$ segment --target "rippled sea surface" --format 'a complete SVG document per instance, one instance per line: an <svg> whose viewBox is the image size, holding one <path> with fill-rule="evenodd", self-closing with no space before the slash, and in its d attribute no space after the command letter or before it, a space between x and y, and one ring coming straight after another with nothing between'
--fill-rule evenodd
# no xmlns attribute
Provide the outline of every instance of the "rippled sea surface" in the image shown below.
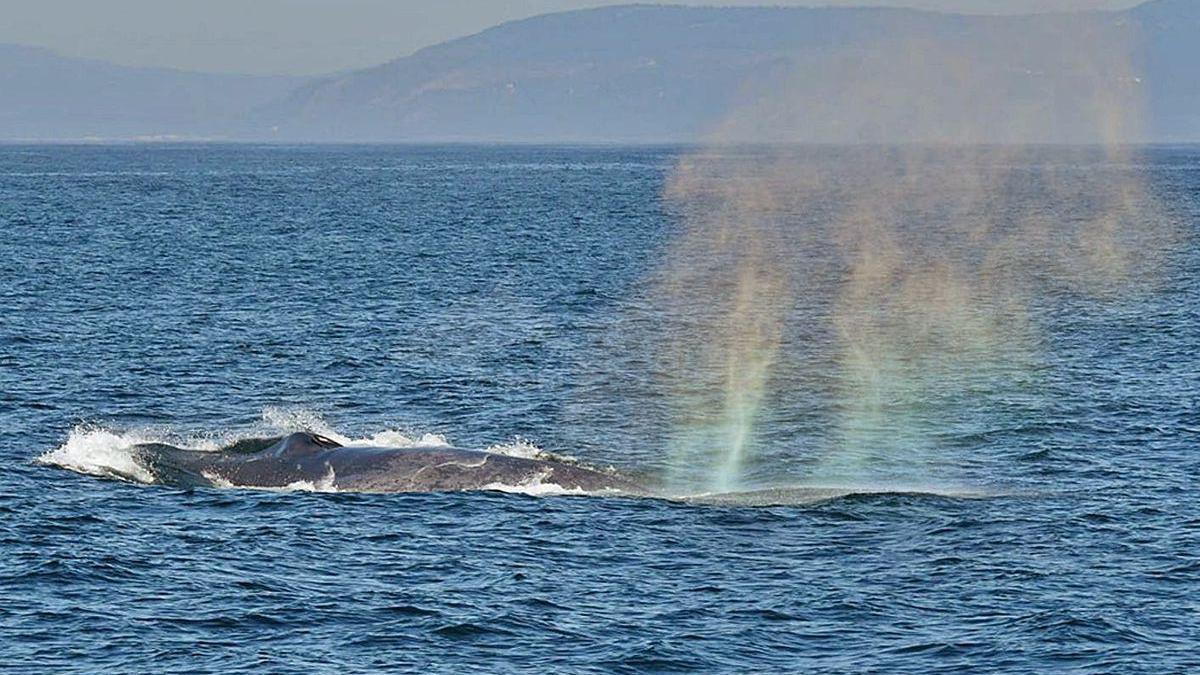
<svg viewBox="0 0 1200 675"><path fill-rule="evenodd" d="M1180 230L1136 294L1031 294L1037 348L1008 389L920 413L945 431L923 437L919 461L890 455L860 495L784 506L700 505L657 500L485 493L382 495L174 488L101 479L37 461L53 452L92 462L118 461L122 446L142 438L203 446L253 432L306 428L353 437L436 434L462 448L532 446L652 476L668 469L671 424L655 357L654 273L686 225L663 191L682 150L669 148L123 146L0 146L0 671L17 673L368 672L1189 672L1200 669L1200 252L1200 148L1148 148L1127 164L1080 168L1135 175L1148 184ZM749 486L815 484L836 406L795 367L773 382L745 478Z"/></svg>

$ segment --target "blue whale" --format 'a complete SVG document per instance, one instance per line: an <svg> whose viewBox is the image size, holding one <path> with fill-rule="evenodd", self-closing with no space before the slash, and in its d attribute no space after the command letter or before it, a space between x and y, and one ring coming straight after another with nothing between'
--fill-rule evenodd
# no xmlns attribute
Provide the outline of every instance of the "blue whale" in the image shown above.
<svg viewBox="0 0 1200 675"><path fill-rule="evenodd" d="M278 438L244 440L217 451L188 450L163 444L145 444L132 447L135 459L153 474L157 483L179 486L230 486L252 488L282 488L306 484L335 491L383 493L460 491L488 489L515 489L544 486L565 492L621 494L646 497L650 490L635 480L612 471L589 467L562 459L517 457L485 451L438 446L400 448L345 446L317 434L301 432Z"/></svg>

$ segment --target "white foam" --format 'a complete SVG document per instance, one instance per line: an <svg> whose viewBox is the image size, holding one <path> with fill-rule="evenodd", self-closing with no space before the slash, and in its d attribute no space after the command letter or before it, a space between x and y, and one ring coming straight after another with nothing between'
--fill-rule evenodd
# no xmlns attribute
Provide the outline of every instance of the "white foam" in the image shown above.
<svg viewBox="0 0 1200 675"><path fill-rule="evenodd" d="M369 446L402 448L409 447L449 447L449 443L445 437L437 434L425 433L419 436L411 436L395 429L387 429L369 436L357 438L346 435L333 428L319 413L304 409L294 409L274 407L268 407L263 410L263 421L271 431L285 434L300 431L315 433L330 439L344 446Z"/></svg>
<svg viewBox="0 0 1200 675"><path fill-rule="evenodd" d="M202 471L201 475L215 487L224 488L237 488L240 487L223 477L213 472Z"/></svg>
<svg viewBox="0 0 1200 675"><path fill-rule="evenodd" d="M336 478L331 466L329 472L321 478L315 481L296 481L280 487L270 487L254 485L239 485L218 474L209 472L202 472L203 477L215 487L229 489L236 489L275 492L306 492L335 493L340 492L335 484Z"/></svg>
<svg viewBox="0 0 1200 675"><path fill-rule="evenodd" d="M320 414L310 410L298 408L285 408L269 406L262 410L262 420L270 430L286 434L294 432L306 431L324 436L343 445L348 444L351 440L331 427Z"/></svg>
<svg viewBox="0 0 1200 675"><path fill-rule="evenodd" d="M364 438L351 438L341 444L349 446L366 446L399 448L412 447L451 447L448 441L443 435L427 433L415 438L394 430L386 430Z"/></svg>
<svg viewBox="0 0 1200 675"><path fill-rule="evenodd" d="M528 440L517 438L507 443L497 444L487 447L485 451L494 454L527 459L548 460L571 463L579 461L574 457L547 452Z"/></svg>
<svg viewBox="0 0 1200 675"><path fill-rule="evenodd" d="M84 474L117 478L144 483L154 483L155 479L152 472L138 462L131 448L143 444L160 443L191 450L214 451L240 437L227 434L181 434L164 427L144 427L125 430L114 430L94 424L81 424L72 429L66 441L58 447L44 453L35 459L36 463L61 467Z"/></svg>
<svg viewBox="0 0 1200 675"><path fill-rule="evenodd" d="M329 493L340 492L336 486L336 476L333 467L329 466L326 474L315 481L297 481L284 486L280 491L296 491Z"/></svg>
<svg viewBox="0 0 1200 675"><path fill-rule="evenodd" d="M90 475L122 478L144 483L154 483L154 476L149 470L137 463L130 449L136 444L157 442L153 435L139 432L120 433L101 428L82 425L72 430L65 443L57 448L47 451L37 458L38 463L57 466Z"/></svg>
<svg viewBox="0 0 1200 675"><path fill-rule="evenodd" d="M534 496L553 496L576 495L582 496L592 494L579 488L566 488L555 483L543 482L552 472L546 471L536 475L530 479L518 484L509 484L498 482L489 483L478 489L482 490Z"/></svg>

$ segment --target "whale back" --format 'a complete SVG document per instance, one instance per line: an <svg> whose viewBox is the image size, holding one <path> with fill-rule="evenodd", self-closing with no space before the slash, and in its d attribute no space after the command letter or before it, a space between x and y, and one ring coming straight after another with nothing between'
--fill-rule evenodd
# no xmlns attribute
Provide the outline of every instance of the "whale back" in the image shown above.
<svg viewBox="0 0 1200 675"><path fill-rule="evenodd" d="M650 492L635 480L616 473L552 458L528 458L477 450L466 450L444 446L392 447L343 446L332 439L311 433L302 432L275 439L246 439L218 451L192 450L160 444L135 445L139 463L154 475L155 482L189 488L223 486L278 488L302 482L326 481L339 491L362 492L436 492L484 489L511 490L561 490L567 493L617 493L640 496Z"/></svg>

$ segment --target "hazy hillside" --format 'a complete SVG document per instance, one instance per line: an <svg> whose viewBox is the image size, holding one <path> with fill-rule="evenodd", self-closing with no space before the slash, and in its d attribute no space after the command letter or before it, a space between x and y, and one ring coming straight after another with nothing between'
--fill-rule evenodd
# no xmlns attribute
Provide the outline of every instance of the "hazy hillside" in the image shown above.
<svg viewBox="0 0 1200 675"><path fill-rule="evenodd" d="M257 134L273 128L277 137L366 140L480 139L487 140L686 140L722 127L733 110L786 88L789 98L790 138L837 141L886 139L895 134L893 112L885 123L868 110L890 95L880 88L929 88L944 110L922 121L927 125L995 124L995 140L1021 139L1004 115L1011 105L987 105L996 96L1019 97L1046 108L1045 140L1090 140L1073 134L1079 125L1068 90L1086 75L1123 96L1146 96L1145 128L1152 139L1200 139L1200 38L1200 1L1158 0L1128 12L1008 17L979 17L884 9L724 8L629 6L553 14L502 25L480 34L441 44L380 66L311 82L281 101L260 111L252 123ZM947 83L946 73L970 72L980 90L965 92ZM1061 61L1086 61L1085 39L1102 62L1060 66ZM1135 73L1108 62L1127 53ZM1137 91L1123 91L1133 81Z"/></svg>
<svg viewBox="0 0 1200 675"><path fill-rule="evenodd" d="M1200 0L1160 0L1142 5L1129 12L1144 36L1139 57L1142 61L1141 70L1146 73L1153 131L1158 139L1200 141Z"/></svg>
<svg viewBox="0 0 1200 675"><path fill-rule="evenodd" d="M887 22L911 17L910 13L883 10L835 11L629 6L546 15L506 24L479 34L437 45L381 66L312 82L264 113L260 119L286 136L357 138L623 139L642 140L690 138L703 131L728 108L750 76L784 52L801 45L818 50L846 39L866 41L886 30Z"/></svg>
<svg viewBox="0 0 1200 675"><path fill-rule="evenodd" d="M730 137L830 141L921 139L940 136L978 140L1091 140L1080 117L1097 117L1095 105L1140 109L1137 140L1200 140L1200 1L1156 0L1129 11L1006 17L963 16L910 10L624 6L537 16L434 46L372 68L308 80L199 74L157 69L136 69L61 57L40 49L0 47L0 138L130 137L165 134L287 140L362 141L498 140L503 141L689 141L717 131Z"/></svg>
<svg viewBox="0 0 1200 675"><path fill-rule="evenodd" d="M123 67L99 61L63 57L45 49L0 44L0 139L74 139L90 137L119 138L165 135L196 136L225 136L236 130L249 111L283 95L300 83L300 78L202 74L165 69Z"/></svg>

